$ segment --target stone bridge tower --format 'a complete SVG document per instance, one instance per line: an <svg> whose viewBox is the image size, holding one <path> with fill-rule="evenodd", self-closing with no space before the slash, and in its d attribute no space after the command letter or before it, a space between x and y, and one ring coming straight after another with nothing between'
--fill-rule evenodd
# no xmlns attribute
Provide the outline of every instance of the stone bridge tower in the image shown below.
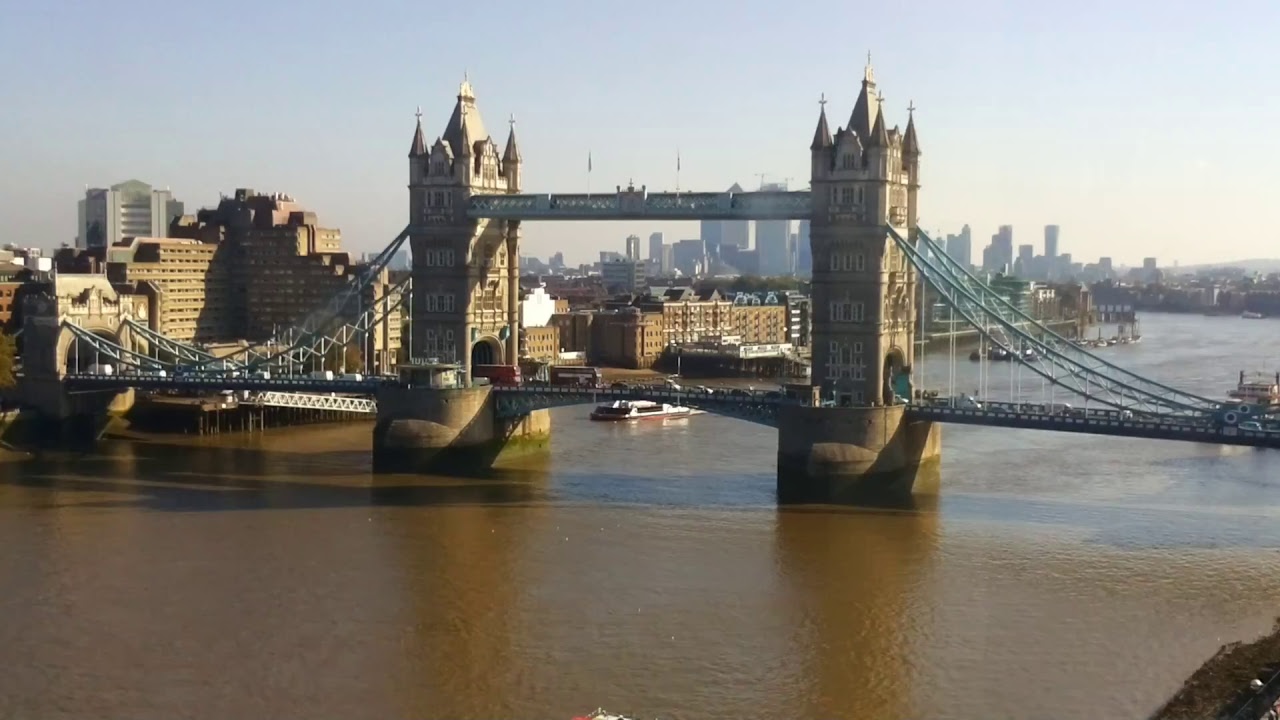
<svg viewBox="0 0 1280 720"><path fill-rule="evenodd" d="M428 146L419 114L409 153L409 198L413 284L411 353L415 357L460 363L469 374L473 364L516 364L518 352L519 322L519 222L468 218L468 201L473 194L519 193L521 184L521 160L513 123L503 152L485 129L470 82L463 80L444 133Z"/></svg>
<svg viewBox="0 0 1280 720"><path fill-rule="evenodd" d="M916 273L887 230L888 225L905 238L915 240L920 153L912 115L904 132L889 127L882 95L878 93L869 57L861 87L847 126L830 133L824 102L811 146L813 297L813 384L821 387L823 399L833 399L841 406L880 406L893 404L895 396L910 397L910 373L918 313Z"/></svg>
<svg viewBox="0 0 1280 720"><path fill-rule="evenodd" d="M904 401L912 397L911 372L918 308L916 274L889 231L915 241L920 152L913 117L903 132L888 127L883 98L878 92L869 59L848 126L831 133L823 104L811 146L812 215L810 228L813 263L812 388L824 402L810 406L788 405L779 408L778 496L782 502L851 499L866 493L928 492L938 481L937 465L941 450L939 425L911 419Z"/></svg>

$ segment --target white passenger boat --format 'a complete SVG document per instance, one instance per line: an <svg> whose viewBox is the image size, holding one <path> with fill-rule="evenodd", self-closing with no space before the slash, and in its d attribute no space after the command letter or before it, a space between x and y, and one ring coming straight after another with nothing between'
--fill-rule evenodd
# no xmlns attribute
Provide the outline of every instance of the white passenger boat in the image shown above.
<svg viewBox="0 0 1280 720"><path fill-rule="evenodd" d="M597 406L590 416L591 420L602 421L627 421L649 419L682 418L701 413L701 411L682 406L642 400L620 400Z"/></svg>

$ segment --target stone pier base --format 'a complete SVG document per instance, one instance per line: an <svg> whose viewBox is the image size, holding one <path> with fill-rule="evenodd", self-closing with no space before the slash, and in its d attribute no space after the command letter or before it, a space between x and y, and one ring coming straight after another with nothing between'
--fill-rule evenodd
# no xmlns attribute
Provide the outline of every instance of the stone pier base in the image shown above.
<svg viewBox="0 0 1280 720"><path fill-rule="evenodd" d="M850 408L786 406L779 408L779 433L777 495L779 503L838 502L856 502L888 496L937 492L941 451L941 428L932 422L909 422L904 419L905 406Z"/></svg>
<svg viewBox="0 0 1280 720"><path fill-rule="evenodd" d="M495 399L489 387L438 389L388 386L377 391L378 417L373 433L373 467L375 472L470 474L512 463L524 455L549 451L551 424L549 410L536 410L516 420L497 419Z"/></svg>

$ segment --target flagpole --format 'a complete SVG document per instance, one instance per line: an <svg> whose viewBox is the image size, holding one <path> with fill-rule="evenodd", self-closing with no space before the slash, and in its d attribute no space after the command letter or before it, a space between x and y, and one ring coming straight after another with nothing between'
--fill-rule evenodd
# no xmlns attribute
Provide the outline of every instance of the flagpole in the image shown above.
<svg viewBox="0 0 1280 720"><path fill-rule="evenodd" d="M680 175L681 167L680 152L677 147L677 157L676 180L676 195L678 196L680 192Z"/></svg>
<svg viewBox="0 0 1280 720"><path fill-rule="evenodd" d="M589 149L588 156L587 181L587 196L590 197L591 193L591 183L592 163L592 159L591 152Z"/></svg>

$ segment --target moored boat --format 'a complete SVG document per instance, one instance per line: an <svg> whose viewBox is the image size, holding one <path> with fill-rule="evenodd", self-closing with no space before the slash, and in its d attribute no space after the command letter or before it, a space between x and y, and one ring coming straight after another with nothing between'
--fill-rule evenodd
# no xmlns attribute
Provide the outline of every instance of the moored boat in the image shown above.
<svg viewBox="0 0 1280 720"><path fill-rule="evenodd" d="M688 407L642 400L618 400L613 402L597 406L590 415L591 420L602 421L625 421L651 419L684 418L702 412Z"/></svg>
<svg viewBox="0 0 1280 720"><path fill-rule="evenodd" d="M576 716L571 720L632 720L626 716L607 712L602 709L598 709L586 715Z"/></svg>

